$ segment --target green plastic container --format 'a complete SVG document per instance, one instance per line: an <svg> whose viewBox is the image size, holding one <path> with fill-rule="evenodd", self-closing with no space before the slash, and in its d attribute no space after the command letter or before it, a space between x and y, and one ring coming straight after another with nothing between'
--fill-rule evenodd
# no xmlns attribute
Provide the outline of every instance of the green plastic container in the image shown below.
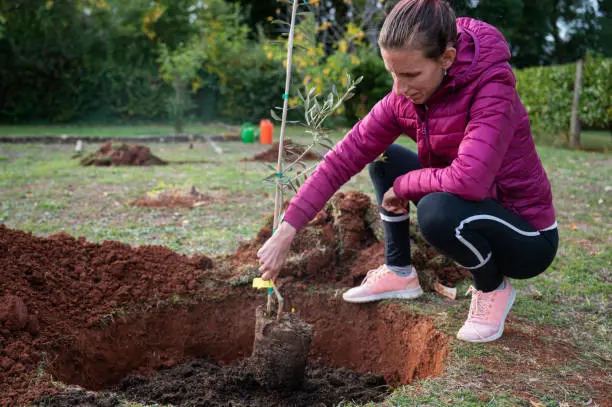
<svg viewBox="0 0 612 407"><path fill-rule="evenodd" d="M255 128L253 124L248 122L245 122L247 123L242 124L240 133L242 142L245 143L253 143L255 139Z"/></svg>

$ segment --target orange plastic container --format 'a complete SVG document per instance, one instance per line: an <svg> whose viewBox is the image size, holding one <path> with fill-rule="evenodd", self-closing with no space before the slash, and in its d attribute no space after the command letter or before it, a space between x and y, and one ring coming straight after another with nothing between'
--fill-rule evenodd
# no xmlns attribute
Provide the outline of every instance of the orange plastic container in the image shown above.
<svg viewBox="0 0 612 407"><path fill-rule="evenodd" d="M260 143L263 144L272 144L273 140L273 137L274 127L271 121L266 119L260 121Z"/></svg>

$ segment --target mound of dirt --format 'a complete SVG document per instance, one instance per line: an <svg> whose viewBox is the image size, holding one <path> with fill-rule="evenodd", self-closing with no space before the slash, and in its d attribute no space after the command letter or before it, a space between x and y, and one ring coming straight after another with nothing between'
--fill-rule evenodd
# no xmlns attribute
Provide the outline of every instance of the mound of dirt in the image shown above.
<svg viewBox="0 0 612 407"><path fill-rule="evenodd" d="M0 405L14 405L31 399L50 385L36 375L37 368L50 363L51 356L67 343L73 343L81 329L107 325L127 311L126 307L145 304L151 301L171 301L174 295L197 294L199 289L198 279L213 265L212 260L204 256L185 257L161 246L145 246L134 249L123 243L108 241L98 245L63 234L41 238L0 225L0 389ZM39 380L42 387L35 386Z"/></svg>
<svg viewBox="0 0 612 407"><path fill-rule="evenodd" d="M130 145L123 143L116 143L106 142L99 150L84 157L79 163L83 166L138 166L165 165L168 163L153 155L148 147L140 145Z"/></svg>
<svg viewBox="0 0 612 407"><path fill-rule="evenodd" d="M155 194L148 194L141 198L139 198L129 204L136 206L159 208L176 208L180 207L185 208L195 208L205 205L211 201L213 198L200 192L193 186L187 191L176 189L164 190Z"/></svg>
<svg viewBox="0 0 612 407"><path fill-rule="evenodd" d="M214 407L237 406L267 407L272 406L284 407L307 406L334 406L347 399L360 404L375 400L380 401L388 392L389 388L382 377L370 374L360 374L344 369L334 369L315 365L307 367L305 383L299 389L289 389L270 392L260 385L252 376L244 374L244 368L241 364L230 366L221 365L209 360L195 360L163 370L153 377L127 376L112 392L106 392L99 394L78 390L66 392L59 395L42 398L39 407L58 407L87 405L93 407L118 407L122 405L118 396L139 402L169 404L179 406L204 406Z"/></svg>
<svg viewBox="0 0 612 407"><path fill-rule="evenodd" d="M251 158L246 159L243 161L252 161L277 162L278 158L279 142L275 142L269 149ZM305 150L305 147L299 144L294 143L288 139L284 141L284 156L288 161L296 158L303 154ZM320 160L321 158L316 153L311 150L303 156L302 160Z"/></svg>
<svg viewBox="0 0 612 407"><path fill-rule="evenodd" d="M385 262L385 257L383 228L377 208L368 196L359 192L349 192L336 194L316 217L298 233L292 245L290 253L281 274L283 280L299 279L315 283L331 283L340 286L352 286L361 282L369 270L376 268ZM438 282L448 287L453 287L459 282L469 277L469 272L457 266L453 261L438 253L425 241L415 225L411 225L411 245L412 261L419 274L421 285L425 291L434 291L433 285ZM255 239L240 245L235 254L227 257L220 267L239 281L242 275L256 272L258 265L257 252L264 242L271 236L272 218L269 218Z"/></svg>

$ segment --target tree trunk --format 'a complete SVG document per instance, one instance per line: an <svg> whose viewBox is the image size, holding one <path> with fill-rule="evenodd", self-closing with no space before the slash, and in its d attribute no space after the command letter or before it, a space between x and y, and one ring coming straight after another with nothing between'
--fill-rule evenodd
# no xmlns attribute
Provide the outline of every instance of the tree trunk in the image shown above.
<svg viewBox="0 0 612 407"><path fill-rule="evenodd" d="M580 148L581 144L580 137L579 108L582 83L583 60L579 60L576 67L575 84L574 91L571 114L570 129L570 148Z"/></svg>
<svg viewBox="0 0 612 407"><path fill-rule="evenodd" d="M174 86L176 95L176 102L174 124L176 134L183 134L183 117L184 97L183 92L184 94L183 84L181 80L177 77L174 82Z"/></svg>

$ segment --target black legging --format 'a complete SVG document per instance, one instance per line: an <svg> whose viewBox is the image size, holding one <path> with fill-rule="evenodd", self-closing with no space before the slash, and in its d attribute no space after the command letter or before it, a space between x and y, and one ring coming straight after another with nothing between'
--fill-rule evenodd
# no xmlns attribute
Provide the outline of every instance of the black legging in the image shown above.
<svg viewBox="0 0 612 407"><path fill-rule="evenodd" d="M476 288L486 292L494 290L501 284L504 276L519 279L531 278L545 271L554 259L558 245L558 231L556 227L545 231L538 231L523 219L503 207L491 198L480 201L468 201L447 192L436 192L427 195L417 202L417 218L420 231L428 242L440 252L468 269L472 273ZM385 152L384 159L373 162L369 167L370 176L374 184L385 232L386 264L393 266L406 266L411 264L410 253L409 224L408 216L397 215L386 211L380 206L384 193L390 188L397 177L420 168L418 157L414 152L394 143Z"/></svg>

